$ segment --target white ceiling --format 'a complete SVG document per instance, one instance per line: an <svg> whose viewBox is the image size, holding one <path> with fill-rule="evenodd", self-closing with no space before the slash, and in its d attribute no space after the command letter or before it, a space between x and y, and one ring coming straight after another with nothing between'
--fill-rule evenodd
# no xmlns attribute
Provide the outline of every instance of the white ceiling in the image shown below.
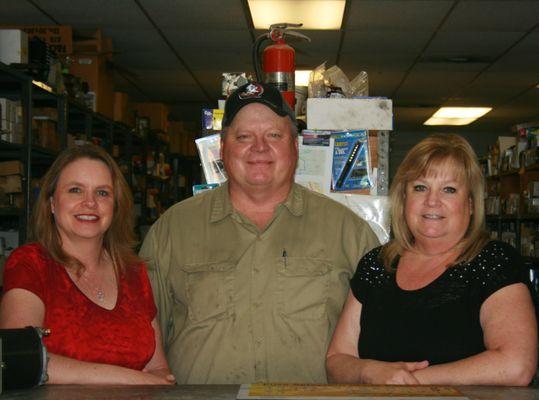
<svg viewBox="0 0 539 400"><path fill-rule="evenodd" d="M539 7L539 0L347 0L342 31L304 31L312 39L311 43L295 42L298 69L313 68L327 60L328 67L337 63L351 79L363 69L369 73L371 96L388 96L394 103L395 127L396 131L441 131L421 125L440 105L466 105L493 106L494 110L478 121L466 127L458 127L459 132L508 132L514 124L539 120ZM199 120L201 107L214 107L220 95L221 73L229 71L252 71L251 48L254 39L264 31L254 31L246 0L0 0L0 24L50 24L71 25L74 29L99 28L113 39L115 51L113 62L123 72L115 74L116 89L128 92L134 101L156 101L170 104L173 120Z"/></svg>

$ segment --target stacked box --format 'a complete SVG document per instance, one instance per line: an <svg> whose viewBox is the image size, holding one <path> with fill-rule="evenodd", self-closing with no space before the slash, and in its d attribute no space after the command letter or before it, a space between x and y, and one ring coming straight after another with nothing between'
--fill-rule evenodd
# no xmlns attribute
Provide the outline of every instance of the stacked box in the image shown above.
<svg viewBox="0 0 539 400"><path fill-rule="evenodd" d="M20 64L28 64L28 36L24 31L17 29L0 29L0 61L8 65L13 63Z"/></svg>
<svg viewBox="0 0 539 400"><path fill-rule="evenodd" d="M197 136L196 125L194 122L169 121L170 148L170 152L179 154L185 156L197 156L198 153L196 147L195 140Z"/></svg>
<svg viewBox="0 0 539 400"><path fill-rule="evenodd" d="M88 83L90 91L95 97L95 104L93 111L100 113L110 118L113 118L114 100L113 92L114 84L112 71L107 62L107 57L100 55L79 55L72 55L73 64L70 67L70 73Z"/></svg>
<svg viewBox="0 0 539 400"><path fill-rule="evenodd" d="M22 107L20 102L4 98L0 98L0 139L12 143L23 143L22 116Z"/></svg>
<svg viewBox="0 0 539 400"><path fill-rule="evenodd" d="M59 56L65 56L73 54L72 32L72 28L69 26L53 25L14 25L12 26L3 26L6 28L15 29L19 29L25 32L28 36L30 38L35 36L44 41L48 45L50 49Z"/></svg>
<svg viewBox="0 0 539 400"><path fill-rule="evenodd" d="M21 175L7 175L5 176L0 176L0 191L2 191L9 194L14 193L22 193L22 180Z"/></svg>
<svg viewBox="0 0 539 400"><path fill-rule="evenodd" d="M93 111L100 113L113 120L114 114L114 89L113 72L109 62L112 58L113 48L112 39L103 37L99 29L93 29L91 30L74 30L72 63L70 67L70 73L88 83L90 91L86 100Z"/></svg>
<svg viewBox="0 0 539 400"><path fill-rule="evenodd" d="M131 125L131 121L129 117L129 98L128 94L120 92L114 92L114 103L113 120L127 125Z"/></svg>
<svg viewBox="0 0 539 400"><path fill-rule="evenodd" d="M150 128L156 130L167 132L168 130L168 119L169 109L164 103L148 102L143 103L133 103L132 105L133 109L137 112L138 117L149 118L150 122Z"/></svg>

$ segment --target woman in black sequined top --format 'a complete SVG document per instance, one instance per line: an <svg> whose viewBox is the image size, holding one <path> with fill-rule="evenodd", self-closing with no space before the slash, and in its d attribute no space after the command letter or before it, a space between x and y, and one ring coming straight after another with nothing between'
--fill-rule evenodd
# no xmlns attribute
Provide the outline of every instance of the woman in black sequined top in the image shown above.
<svg viewBox="0 0 539 400"><path fill-rule="evenodd" d="M369 253L360 262L351 283L351 290L328 350L326 367L330 382L397 384L528 385L534 375L537 365L537 323L521 259L517 251L506 243L490 240L484 229L483 178L472 148L462 137L455 135L432 135L413 147L397 170L390 192L393 240Z"/></svg>

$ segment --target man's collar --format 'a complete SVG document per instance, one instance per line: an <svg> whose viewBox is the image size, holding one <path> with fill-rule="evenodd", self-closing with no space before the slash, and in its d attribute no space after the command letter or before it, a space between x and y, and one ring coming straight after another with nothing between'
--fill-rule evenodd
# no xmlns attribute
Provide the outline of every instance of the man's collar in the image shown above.
<svg viewBox="0 0 539 400"><path fill-rule="evenodd" d="M213 189L214 193L211 209L210 222L217 222L232 214L234 210L230 198L228 184L226 183L217 188ZM294 183L286 200L281 204L287 208L292 215L297 216L301 216L304 211L304 188L299 185Z"/></svg>
<svg viewBox="0 0 539 400"><path fill-rule="evenodd" d="M286 207L292 215L297 216L302 216L304 209L304 188L294 182L287 198L282 205Z"/></svg>
<svg viewBox="0 0 539 400"><path fill-rule="evenodd" d="M210 222L216 222L221 220L233 213L233 208L230 199L228 188L228 183L226 182L223 184L214 190L211 208Z"/></svg>

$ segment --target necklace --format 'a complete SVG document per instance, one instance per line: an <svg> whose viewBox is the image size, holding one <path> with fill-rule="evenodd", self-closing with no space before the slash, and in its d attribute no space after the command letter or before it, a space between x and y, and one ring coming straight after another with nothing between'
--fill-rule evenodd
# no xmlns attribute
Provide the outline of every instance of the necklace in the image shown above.
<svg viewBox="0 0 539 400"><path fill-rule="evenodd" d="M84 271L80 278L85 281L87 287L89 287L95 295L97 299L100 303L104 302L106 297L105 293L101 286L97 285L94 283L90 282L90 281L85 274L85 272Z"/></svg>
<svg viewBox="0 0 539 400"><path fill-rule="evenodd" d="M104 302L105 298L105 295L101 288L97 288L96 293L96 294L98 301L103 302Z"/></svg>

